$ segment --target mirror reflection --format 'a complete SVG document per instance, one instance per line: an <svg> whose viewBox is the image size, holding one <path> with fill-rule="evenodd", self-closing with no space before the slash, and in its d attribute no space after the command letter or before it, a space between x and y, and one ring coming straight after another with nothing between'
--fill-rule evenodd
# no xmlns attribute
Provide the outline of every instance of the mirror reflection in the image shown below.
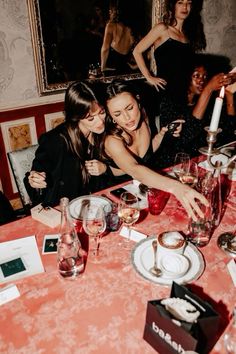
<svg viewBox="0 0 236 354"><path fill-rule="evenodd" d="M70 81L83 79L91 77L106 77L127 74L140 74L132 54L133 46L151 29L152 9L152 0L146 0L69 0L52 0L48 1L42 0L28 0L29 10L34 46L39 83L41 94L53 90L64 89Z"/></svg>

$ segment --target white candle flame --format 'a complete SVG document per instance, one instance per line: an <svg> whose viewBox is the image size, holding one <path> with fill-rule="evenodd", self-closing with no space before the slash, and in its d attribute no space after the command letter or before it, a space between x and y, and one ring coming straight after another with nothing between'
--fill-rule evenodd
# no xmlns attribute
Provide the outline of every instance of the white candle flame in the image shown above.
<svg viewBox="0 0 236 354"><path fill-rule="evenodd" d="M223 85L220 91L219 97L222 98L224 98L225 92L225 88Z"/></svg>

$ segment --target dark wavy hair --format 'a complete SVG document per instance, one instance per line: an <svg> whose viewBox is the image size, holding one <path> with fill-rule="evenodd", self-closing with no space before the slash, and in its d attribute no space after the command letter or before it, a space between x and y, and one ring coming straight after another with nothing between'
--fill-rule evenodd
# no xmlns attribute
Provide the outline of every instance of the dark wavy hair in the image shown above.
<svg viewBox="0 0 236 354"><path fill-rule="evenodd" d="M82 171L82 175L84 183L88 182L90 176L87 172L85 166L85 162L88 158L88 149L89 143L84 136L78 124L82 119L85 119L95 101L96 102L101 105L99 102L101 102L99 95L98 87L91 81L79 81L77 82L73 82L67 89L65 95L64 111L65 117L65 123L68 135L62 135L66 142L69 151L78 156L80 162L80 166ZM98 134L93 134L92 137L94 143L93 148L95 149L98 147L100 139Z"/></svg>
<svg viewBox="0 0 236 354"><path fill-rule="evenodd" d="M107 107L107 103L112 99L118 95L122 93L129 93L138 103L140 108L141 116L139 126L145 118L146 114L141 100L139 96L139 94L134 84L129 81L119 80L114 80L107 86L105 94L105 106ZM113 120L109 113L108 109L107 108L106 124L104 139L105 139L106 135L112 135L120 137L125 145L128 146L132 145L133 140L131 135L127 132L126 133L129 137L128 141L124 139L122 135L123 131L123 129L113 122Z"/></svg>
<svg viewBox="0 0 236 354"><path fill-rule="evenodd" d="M204 31L204 28L201 16L202 6L203 0L192 0L192 4L190 13L184 22L183 27L183 31L189 41L191 46L194 51L203 51L206 47L206 39ZM165 13L163 17L163 21L166 26L173 26L176 24L175 13L175 6L178 0L166 0L165 5Z"/></svg>

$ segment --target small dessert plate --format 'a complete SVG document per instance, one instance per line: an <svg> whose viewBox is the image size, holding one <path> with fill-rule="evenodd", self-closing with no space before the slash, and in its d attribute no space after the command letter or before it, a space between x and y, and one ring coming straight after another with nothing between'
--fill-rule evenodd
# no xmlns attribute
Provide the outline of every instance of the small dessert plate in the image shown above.
<svg viewBox="0 0 236 354"><path fill-rule="evenodd" d="M164 278L175 279L176 279L181 277L185 275L188 270L190 265L189 263L189 259L188 259L183 255L175 253L171 253L173 254L168 254L161 257L160 264L160 269L162 270Z"/></svg>

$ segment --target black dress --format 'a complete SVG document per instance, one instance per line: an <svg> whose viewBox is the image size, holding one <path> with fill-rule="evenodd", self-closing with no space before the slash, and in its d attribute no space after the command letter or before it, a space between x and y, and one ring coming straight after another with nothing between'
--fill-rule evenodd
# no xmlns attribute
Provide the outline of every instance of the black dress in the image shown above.
<svg viewBox="0 0 236 354"><path fill-rule="evenodd" d="M165 42L155 49L154 55L157 67L157 76L166 80L167 82L165 89L160 91L160 103L159 105L160 127L167 126L168 123L180 118L186 120L189 124L183 125L183 130L181 134L181 138L174 138L169 132L165 134L165 136L160 147L155 154L154 164L157 169L171 166L174 162L175 153L184 149L185 144L188 144L188 139L192 131L194 132L197 130L198 132L202 130L202 123L193 118L187 107L187 97L188 89L193 68L193 52L189 43L184 43L169 37Z"/></svg>
<svg viewBox="0 0 236 354"><path fill-rule="evenodd" d="M179 104L183 102L187 102L187 94L191 75L193 68L193 53L189 43L185 43L169 38L165 42L155 49L154 54L155 59L157 68L157 76L166 80L167 84L164 90L161 91L164 96L168 96L170 100L174 101L174 102Z"/></svg>
<svg viewBox="0 0 236 354"><path fill-rule="evenodd" d="M132 155L138 163L138 164L143 165L151 169L153 169L153 161L154 153L152 145L152 138L156 135L157 131L155 126L154 128L154 125L149 125L150 129L151 136L150 138L150 142L147 150L143 157L141 157L131 152ZM117 176L113 176L114 180L116 183L117 184L122 183L131 179L132 177L127 174L123 174L125 175ZM119 169L119 165L118 167L115 162L111 159L109 160L107 160L107 164L109 164L109 166Z"/></svg>

